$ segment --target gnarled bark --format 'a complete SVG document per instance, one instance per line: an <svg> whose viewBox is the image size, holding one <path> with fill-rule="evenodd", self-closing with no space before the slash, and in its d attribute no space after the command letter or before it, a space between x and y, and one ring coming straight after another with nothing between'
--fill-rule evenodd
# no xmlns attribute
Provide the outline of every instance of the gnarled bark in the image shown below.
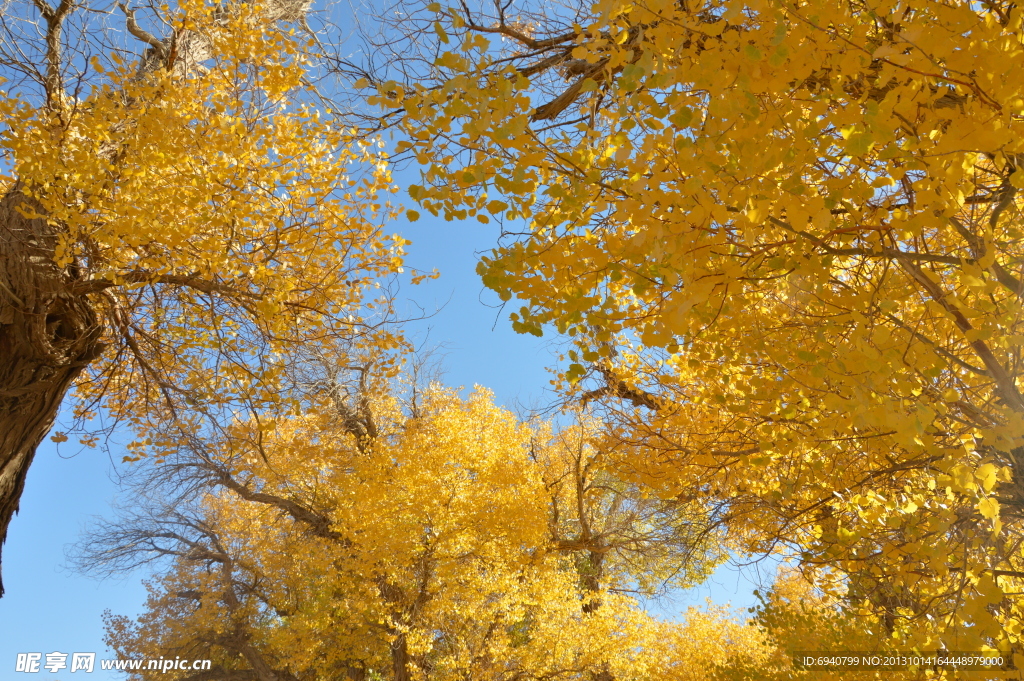
<svg viewBox="0 0 1024 681"><path fill-rule="evenodd" d="M7 528L18 507L28 469L38 446L51 428L64 397L80 372L103 352L104 320L89 297L115 284L87 279L76 264L59 268L54 258L61 228L40 217L26 217L47 212L24 192L26 184L15 183L0 199L0 550L6 538ZM201 69L201 62L214 57L211 37L192 30L178 30L165 37L157 37L139 25L131 8L120 2L129 35L149 46L139 63L138 78L143 78L159 69L169 69L180 77ZM67 61L62 27L77 5L71 0L60 0L55 7L42 0L32 1L45 23L45 65L41 65L46 109L65 121L71 114L63 74ZM262 9L264 22L297 22L308 30L304 17L312 3L308 0L269 0ZM0 56L28 69L31 65L17 61L24 55L18 45L7 38L0 40ZM99 148L115 164L116 144ZM113 124L113 130L126 124L124 120Z"/></svg>
<svg viewBox="0 0 1024 681"><path fill-rule="evenodd" d="M72 287L80 276L76 266L60 268L54 262L58 228L39 217L26 217L25 213L39 213L38 206L15 186L0 201L0 551L6 538L9 524L18 508L28 469L38 446L53 424L64 396L79 373L101 354L103 329L99 316L86 296L72 294ZM4 588L0 578L0 596Z"/></svg>

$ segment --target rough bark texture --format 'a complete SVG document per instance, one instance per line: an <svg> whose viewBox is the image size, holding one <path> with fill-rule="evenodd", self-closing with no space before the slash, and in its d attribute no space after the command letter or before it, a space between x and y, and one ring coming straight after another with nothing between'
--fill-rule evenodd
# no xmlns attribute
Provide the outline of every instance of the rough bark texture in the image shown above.
<svg viewBox="0 0 1024 681"><path fill-rule="evenodd" d="M38 206L24 196L16 185L0 201L0 551L6 538L9 524L18 508L28 469L38 446L51 428L63 399L77 375L102 352L102 326L99 316L85 296L73 294L73 286L80 277L77 267L58 268L54 262L57 229L41 218L26 218L22 210L39 212ZM0 579L0 597L4 591Z"/></svg>

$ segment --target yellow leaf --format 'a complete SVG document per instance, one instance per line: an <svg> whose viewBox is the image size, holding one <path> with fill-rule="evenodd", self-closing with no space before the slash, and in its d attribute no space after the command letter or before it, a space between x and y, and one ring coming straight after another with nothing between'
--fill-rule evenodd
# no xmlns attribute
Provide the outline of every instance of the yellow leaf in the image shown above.
<svg viewBox="0 0 1024 681"><path fill-rule="evenodd" d="M991 519L998 517L999 513L999 505L998 501L991 497L986 497L981 499L978 505L978 509L980 513L984 518Z"/></svg>

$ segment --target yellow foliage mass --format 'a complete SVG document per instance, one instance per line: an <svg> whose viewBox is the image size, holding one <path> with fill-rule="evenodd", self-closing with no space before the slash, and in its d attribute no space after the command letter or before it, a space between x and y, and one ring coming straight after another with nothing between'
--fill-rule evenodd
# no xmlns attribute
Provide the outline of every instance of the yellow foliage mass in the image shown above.
<svg viewBox="0 0 1024 681"><path fill-rule="evenodd" d="M507 207L504 218L523 222L522 237L481 258L478 273L505 300L523 301L511 318L518 331L540 334L546 324L576 339L562 385L571 394L608 399L619 416L613 435L636 446L629 472L659 495L713 499L728 509L725 521L754 553L785 547L826 590L873 617L871 626L906 649L1000 650L1023 665L1021 593L1024 589L1024 400L1020 387L1024 287L1021 269L1024 85L1023 11L1013 3L720 0L689 2L604 0L568 11L549 4L516 10L533 20L530 34L519 31L520 18L480 6L436 7L434 16L452 39L420 86L381 84L374 102L404 107L405 149L423 162L425 181L410 192L426 210L450 219L472 215L497 200Z"/></svg>
<svg viewBox="0 0 1024 681"><path fill-rule="evenodd" d="M726 610L692 610L685 623L662 622L645 613L631 593L637 576L628 551L642 552L643 533L665 521L612 489L613 478L599 475L583 421L564 433L524 423L494 405L485 390L464 398L435 386L418 396L414 414L408 414L394 397L378 396L357 419L376 430L377 437L359 439L360 430L330 411L293 418L258 436L251 424L236 423L216 444L188 454L166 454L173 481L186 469L205 471L211 487L191 506L178 503L176 514L161 516L157 526L126 527L121 539L146 537L174 562L151 585L147 609L136 623L116 616L108 620L108 641L121 656L134 658L179 655L212 660L215 676L256 672L262 678L351 679L704 679L730 659L751 664L769 654L762 633L734 620ZM653 547L644 570L680 569L673 559L658 555ZM672 532L683 534L678 506ZM188 672L172 671L160 678L187 678ZM699 526L699 511L688 510L693 528ZM701 565L693 565L689 578L700 578Z"/></svg>

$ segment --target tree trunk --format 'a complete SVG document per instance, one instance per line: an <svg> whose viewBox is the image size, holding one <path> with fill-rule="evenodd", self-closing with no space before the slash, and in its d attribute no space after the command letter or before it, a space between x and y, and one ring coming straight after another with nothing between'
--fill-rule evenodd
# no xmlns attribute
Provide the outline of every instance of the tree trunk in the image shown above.
<svg viewBox="0 0 1024 681"><path fill-rule="evenodd" d="M392 681L411 681L411 676L409 666L410 658L408 647L407 635L403 632L398 634L390 646L392 658L392 670L393 672Z"/></svg>
<svg viewBox="0 0 1024 681"><path fill-rule="evenodd" d="M603 564L605 557L604 551L589 551L585 571L581 579L581 583L587 593L594 594L599 593L603 574ZM604 662L600 671L589 673L590 681L617 681L615 676L608 667L608 663ZM591 614L597 611L602 604L600 599L593 597L581 606L584 613Z"/></svg>
<svg viewBox="0 0 1024 681"><path fill-rule="evenodd" d="M38 204L21 193L16 184L0 201L0 550L5 540L9 523L18 508L28 469L38 446L53 425L63 399L77 375L103 352L103 327L99 316L84 294L75 294L73 289L80 276L77 266L58 267L54 261L58 229L42 218L26 218L22 211L41 213ZM4 589L0 579L0 597Z"/></svg>

